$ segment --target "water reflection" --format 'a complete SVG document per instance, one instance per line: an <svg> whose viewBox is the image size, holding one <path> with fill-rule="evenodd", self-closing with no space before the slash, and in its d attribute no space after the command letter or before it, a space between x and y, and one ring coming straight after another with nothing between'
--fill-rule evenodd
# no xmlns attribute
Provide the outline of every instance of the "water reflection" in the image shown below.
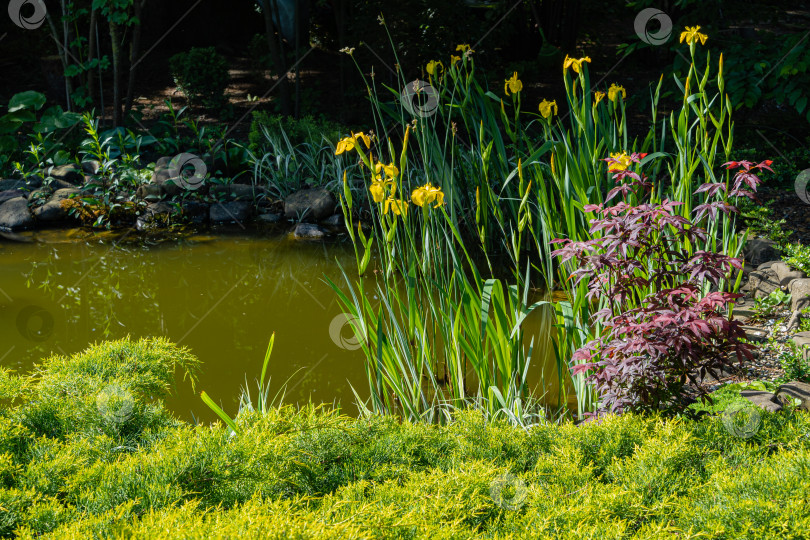
<svg viewBox="0 0 810 540"><path fill-rule="evenodd" d="M204 389L230 413L235 412L241 386L248 381L253 394L270 334L277 332L271 367L272 394L287 381L286 402L340 403L346 413L356 414L351 384L362 397L368 394L362 350L323 275L343 284L338 262L349 271L356 266L352 249L346 243L311 243L292 240L285 234L249 234L237 232L146 240L134 234L96 233L76 230L29 233L0 240L0 365L26 371L47 355L76 353L93 342L124 337L164 336L192 350L204 363L197 392ZM550 405L558 402L557 378L551 343L553 331L550 306L545 306L524 322L527 344L533 341L531 381L537 395L545 394ZM183 418L208 421L216 419L186 382L178 382L177 394L167 404Z"/></svg>
<svg viewBox="0 0 810 540"><path fill-rule="evenodd" d="M366 388L361 351L335 344L330 335L330 326L341 313L330 288L323 280L324 273L336 281L340 274L335 260L350 269L355 261L346 244L300 243L282 234L267 235L225 234L146 242L134 237L76 231L51 231L14 237L16 241L0 240L0 356L1 365L25 371L47 354L68 354L84 349L90 342L123 337L164 336L191 349L204 363L199 385L232 412L241 386L257 377L271 332L278 334L270 372L275 387L288 380L287 401L340 402L349 414L354 411L350 382L361 393ZM190 420L192 412L203 420L214 419L187 384L178 384L178 396L169 401L173 409ZM344 339L352 339L350 332L344 332Z"/></svg>

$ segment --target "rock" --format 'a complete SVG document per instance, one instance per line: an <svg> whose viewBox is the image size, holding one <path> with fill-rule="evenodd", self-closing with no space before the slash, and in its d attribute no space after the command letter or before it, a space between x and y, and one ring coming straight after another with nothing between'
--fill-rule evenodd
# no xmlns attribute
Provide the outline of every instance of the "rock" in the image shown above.
<svg viewBox="0 0 810 540"><path fill-rule="evenodd" d="M11 190L0 191L0 204L12 199L20 197L25 197L26 194L27 193L20 189L9 189Z"/></svg>
<svg viewBox="0 0 810 540"><path fill-rule="evenodd" d="M760 342L766 341L769 333L767 329L757 327L749 326L743 326L741 329L745 331L746 337L749 341Z"/></svg>
<svg viewBox="0 0 810 540"><path fill-rule="evenodd" d="M769 412L777 412L783 408L781 402L777 399L775 395L769 392L750 390L742 390L740 395L755 405Z"/></svg>
<svg viewBox="0 0 810 540"><path fill-rule="evenodd" d="M34 218L29 210L27 200L21 196L7 201L0 205L0 229L11 231L26 229L34 226Z"/></svg>
<svg viewBox="0 0 810 540"><path fill-rule="evenodd" d="M793 342L802 353L804 359L808 359L810 356L810 331L796 333L792 338Z"/></svg>
<svg viewBox="0 0 810 540"><path fill-rule="evenodd" d="M26 182L22 180L4 179L6 180L0 180L0 191L21 190L27 187Z"/></svg>
<svg viewBox="0 0 810 540"><path fill-rule="evenodd" d="M172 223L173 217L180 212L177 207L166 202L160 202L150 203L144 211L144 213L138 217L136 224L137 230L145 230L163 227L167 226Z"/></svg>
<svg viewBox="0 0 810 540"><path fill-rule="evenodd" d="M796 279L790 282L788 289L791 295L791 311L798 312L810 306L810 278L804 278L802 279Z"/></svg>
<svg viewBox="0 0 810 540"><path fill-rule="evenodd" d="M179 212L178 211L177 207L169 203L165 202L156 202L148 205L145 210L145 214L150 216L167 215L171 215Z"/></svg>
<svg viewBox="0 0 810 540"><path fill-rule="evenodd" d="M263 197L259 197L255 202L256 206L260 208L264 208L265 212L272 213L278 213L279 209L283 214L283 201L276 201L269 198L265 188L265 193Z"/></svg>
<svg viewBox="0 0 810 540"><path fill-rule="evenodd" d="M52 195L54 190L51 188L46 186L35 190L29 193L26 198L31 202L34 202L38 200L43 199L47 200Z"/></svg>
<svg viewBox="0 0 810 540"><path fill-rule="evenodd" d="M801 401L799 408L805 410L810 411L810 384L797 381L790 381L778 387L775 395L779 398L786 398L783 400L787 402L787 398L797 399Z"/></svg>
<svg viewBox="0 0 810 540"><path fill-rule="evenodd" d="M151 180L151 184L160 186L164 194L170 197L172 197L179 195L183 192L184 188L176 183L171 178L171 174L168 167L169 162L171 158L160 158L157 163Z"/></svg>
<svg viewBox="0 0 810 540"><path fill-rule="evenodd" d="M801 313L797 311L791 314L791 316L786 324L786 331L791 332L798 328L800 324Z"/></svg>
<svg viewBox="0 0 810 540"><path fill-rule="evenodd" d="M332 193L325 189L321 188L301 190L290 195L284 202L284 209L285 217L289 219L302 219L312 222L317 222L330 216L334 213L337 202Z"/></svg>
<svg viewBox="0 0 810 540"><path fill-rule="evenodd" d="M162 201L161 201L148 204L144 212L144 215L161 219L165 219L173 215L180 213L180 209L175 205Z"/></svg>
<svg viewBox="0 0 810 540"><path fill-rule="evenodd" d="M71 183L58 179L52 179L47 183L48 187L54 190L65 189L75 189L77 186ZM84 186L81 188L84 189Z"/></svg>
<svg viewBox="0 0 810 540"><path fill-rule="evenodd" d="M776 273L776 276L781 288L786 289L790 282L795 279L801 279L806 277L805 273L799 270L794 270L789 266L783 262L776 262L769 268Z"/></svg>
<svg viewBox="0 0 810 540"><path fill-rule="evenodd" d="M0 191L17 190L27 190L29 191L41 187L43 183L42 179L36 176L27 178L26 180L11 180L13 179L0 180Z"/></svg>
<svg viewBox="0 0 810 540"><path fill-rule="evenodd" d="M769 239L755 238L748 241L743 250L745 261L754 266L758 266L765 262L779 259L780 254L775 242Z"/></svg>
<svg viewBox="0 0 810 540"><path fill-rule="evenodd" d="M747 286L749 290L753 293L754 298L765 298L778 289L780 289L780 285L777 278L776 272L770 268L763 270L758 270L750 274Z"/></svg>
<svg viewBox="0 0 810 540"><path fill-rule="evenodd" d="M210 221L213 223L238 222L246 221L250 218L253 208L252 202L234 201L231 202L217 203L211 205L209 213Z"/></svg>
<svg viewBox="0 0 810 540"><path fill-rule="evenodd" d="M282 219L282 215L273 213L262 213L257 218L258 221L266 223L279 223Z"/></svg>
<svg viewBox="0 0 810 540"><path fill-rule="evenodd" d="M295 228L292 235L296 238L307 239L320 239L326 236L328 234L317 225L306 223L299 223Z"/></svg>
<svg viewBox="0 0 810 540"><path fill-rule="evenodd" d="M33 213L37 220L47 222L53 222L64 221L70 219L67 209L62 204L64 200L71 198L71 196L81 193L80 189L72 188L58 189L44 205L38 207L33 209Z"/></svg>
<svg viewBox="0 0 810 540"><path fill-rule="evenodd" d="M749 319L755 315L755 311L753 302L746 302L741 297L734 305L732 321L733 320L744 322Z"/></svg>
<svg viewBox="0 0 810 540"><path fill-rule="evenodd" d="M335 214L321 222L327 226L335 228L345 227L345 222L343 214Z"/></svg>
<svg viewBox="0 0 810 540"><path fill-rule="evenodd" d="M196 224L203 224L208 221L210 212L210 206L205 203L194 201L184 201L182 205L183 216L191 223Z"/></svg>
<svg viewBox="0 0 810 540"><path fill-rule="evenodd" d="M761 264L756 267L756 270L764 270L769 269L775 264L781 262L780 260L773 260Z"/></svg>
<svg viewBox="0 0 810 540"><path fill-rule="evenodd" d="M66 164L68 165L54 166L47 171L46 177L50 177L54 179L63 181L75 186L83 185L84 179L84 175L82 169L72 164Z"/></svg>
<svg viewBox="0 0 810 540"><path fill-rule="evenodd" d="M742 270L743 278L742 277L743 283L747 283L749 278L750 274L756 270L756 269L748 265L744 265Z"/></svg>
<svg viewBox="0 0 810 540"><path fill-rule="evenodd" d="M255 187L251 185L239 184L230 184L228 185L214 185L210 186L209 193L214 197L219 200L231 201L235 200L242 201L252 201L260 196L265 194L265 189L261 187Z"/></svg>
<svg viewBox="0 0 810 540"><path fill-rule="evenodd" d="M101 168L101 163L96 160L90 160L88 161L82 161L81 165L83 172L87 175L96 175Z"/></svg>
<svg viewBox="0 0 810 540"><path fill-rule="evenodd" d="M136 191L136 198L151 201L157 201L163 198L165 194L163 186L158 184L142 184Z"/></svg>
<svg viewBox="0 0 810 540"><path fill-rule="evenodd" d="M193 192L204 193L207 187L200 184L191 185L185 182L180 178L173 178L173 171L169 170L172 163L173 157L162 157L157 160L151 181L152 184L156 184L162 186L165 194L169 197L175 197L180 195L185 192Z"/></svg>

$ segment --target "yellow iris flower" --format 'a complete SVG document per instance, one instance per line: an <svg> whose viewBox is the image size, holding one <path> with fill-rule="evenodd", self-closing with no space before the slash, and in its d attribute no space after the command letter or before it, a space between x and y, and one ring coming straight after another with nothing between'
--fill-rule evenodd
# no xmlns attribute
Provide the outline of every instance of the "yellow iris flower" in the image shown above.
<svg viewBox="0 0 810 540"><path fill-rule="evenodd" d="M374 179L369 189L372 195L374 202L379 203L384 202L389 194L392 198L396 193L397 186L395 180L399 173L398 168L392 163L386 165L377 161L374 165ZM386 180L383 179L385 176Z"/></svg>
<svg viewBox="0 0 810 540"><path fill-rule="evenodd" d="M515 94L519 93L523 87L522 82L518 78L518 73L514 72L512 77L505 81L504 89L507 96L510 95L510 91Z"/></svg>
<svg viewBox="0 0 810 540"><path fill-rule="evenodd" d="M375 163L375 179L379 181L382 180L383 172L387 178L395 178L399 175L399 171L397 167L392 163L385 165L379 162Z"/></svg>
<svg viewBox="0 0 810 540"><path fill-rule="evenodd" d="M462 53L466 53L467 51L474 52L469 44L460 44L456 46L456 51L461 51Z"/></svg>
<svg viewBox="0 0 810 540"><path fill-rule="evenodd" d="M609 164L608 168L609 172L619 172L627 170L632 163L630 156L625 152L620 153L611 153L611 158L618 160Z"/></svg>
<svg viewBox="0 0 810 540"><path fill-rule="evenodd" d="M383 213L386 214L391 210L396 216L407 214L407 208L408 210L407 202L388 197L385 202Z"/></svg>
<svg viewBox="0 0 810 540"><path fill-rule="evenodd" d="M450 57L451 61L451 65L454 65L460 61L461 61L461 57L456 55L451 55Z"/></svg>
<svg viewBox="0 0 810 540"><path fill-rule="evenodd" d="M606 95L606 92L596 91L594 94L594 105L598 104Z"/></svg>
<svg viewBox="0 0 810 540"><path fill-rule="evenodd" d="M564 63L564 69L571 67L575 73L579 74L582 68L582 64L586 62L591 63L590 57L586 56L582 58L578 59L570 58L567 54Z"/></svg>
<svg viewBox="0 0 810 540"><path fill-rule="evenodd" d="M356 134L352 131L352 135L341 140L337 143L336 148L335 155L339 155L345 152L353 150L359 143L362 139L368 149L370 146L370 140L368 136L361 132Z"/></svg>
<svg viewBox="0 0 810 540"><path fill-rule="evenodd" d="M626 99L626 91L623 86L614 84L611 84L611 86L608 91L608 98L613 102L617 102L618 94L621 93L623 99Z"/></svg>
<svg viewBox="0 0 810 540"><path fill-rule="evenodd" d="M438 207L444 203L444 195L439 187L434 187L429 183L424 186L418 188L412 192L411 198L412 202L418 206L423 207L427 204L436 203L435 207Z"/></svg>
<svg viewBox="0 0 810 540"><path fill-rule="evenodd" d="M708 36L699 32L701 26L689 27L687 26L685 31L681 33L679 42L682 43L685 41L691 45L693 42L700 41L701 45L705 45L705 43L708 38Z"/></svg>
<svg viewBox="0 0 810 540"><path fill-rule="evenodd" d="M435 61L431 60L426 66L426 70L430 76L439 75L439 70L444 71L444 67L441 61Z"/></svg>
<svg viewBox="0 0 810 540"><path fill-rule="evenodd" d="M551 101L544 99L539 106L539 110L542 116L547 119L551 118L552 115L558 114L558 108L555 100Z"/></svg>
<svg viewBox="0 0 810 540"><path fill-rule="evenodd" d="M396 183L392 180L385 181L379 180L374 180L369 188L375 203L380 203L384 201L386 197L386 189L390 187L390 193L393 197L396 191Z"/></svg>

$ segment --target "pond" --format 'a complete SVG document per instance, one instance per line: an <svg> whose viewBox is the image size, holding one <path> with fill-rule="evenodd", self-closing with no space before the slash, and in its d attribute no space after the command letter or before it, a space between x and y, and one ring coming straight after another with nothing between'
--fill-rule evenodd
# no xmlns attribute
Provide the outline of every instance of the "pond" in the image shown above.
<svg viewBox="0 0 810 540"><path fill-rule="evenodd" d="M184 420L214 421L215 417L198 396L203 389L229 413L235 412L241 387L248 381L253 395L270 335L277 332L271 364L272 394L286 382L285 403L339 403L346 414L356 414L352 385L362 397L368 394L362 353L324 275L341 284L340 263L348 272L356 267L351 244L296 241L285 234L231 232L149 240L134 234L69 230L55 230L0 236L0 365L24 372L50 354L72 354L94 342L125 337L163 336L190 349L204 364L195 393L187 382L178 381L177 393L166 402ZM535 316L529 324L539 332L550 332ZM535 354L534 362L549 362L549 350ZM548 372L546 381L557 377Z"/></svg>

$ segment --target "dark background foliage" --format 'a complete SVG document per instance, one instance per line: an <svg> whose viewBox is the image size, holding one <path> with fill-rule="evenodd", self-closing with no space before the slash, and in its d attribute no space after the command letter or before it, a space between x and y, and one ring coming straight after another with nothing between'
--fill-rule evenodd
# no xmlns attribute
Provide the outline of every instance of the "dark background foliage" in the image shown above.
<svg viewBox="0 0 810 540"><path fill-rule="evenodd" d="M625 0L524 0L450 0L439 2L423 0L302 0L298 41L278 24L269 28L278 51L269 50L268 28L258 1L188 0L161 2L154 0L46 0L57 25L61 4L70 4L81 39L88 36L89 10L94 6L111 5L132 15L137 4L142 5L136 22L122 27L121 109L132 64L134 110L156 108L159 113L164 99L183 100L171 77L168 59L193 47L213 47L228 59L232 82L226 93L237 119L246 111L257 109L302 116L322 114L348 125L361 124L367 114L363 85L351 60L337 51L344 47L355 47L355 58L367 75L373 71L379 82L395 84L395 69L402 69L407 77L425 77L424 67L430 59L448 61L458 43L475 45L477 64L495 89L515 70L520 73L527 99L561 98L560 63L566 54L592 56L594 77L623 84L638 107L639 123L645 122L649 88L663 74L669 83L673 72L681 74L685 63L676 50L678 33L687 25L700 25L710 37L707 46L714 58L725 52L729 96L740 109L737 119L739 141L762 148L803 147L810 130L810 40L806 35L810 14L807 2L718 0ZM46 25L32 31L16 27L4 13L0 20L0 68L3 74L0 103L23 90L46 91L53 103L65 105L63 69L50 58L60 51ZM637 13L652 6L663 11L673 20L672 38L662 46L650 46L638 38L633 27ZM113 121L113 67L94 71L102 80L104 115ZM111 35L103 19L98 26L98 52L112 60ZM90 101L76 108L101 112L102 104L95 82ZM229 107L204 111L210 123L227 119ZM297 76L279 84L278 77L292 67ZM135 52L131 47L137 26L141 34ZM244 136L249 128L246 122L233 133ZM382 13L391 38L377 21ZM145 125L159 116L145 114ZM127 109L117 123L127 123Z"/></svg>

